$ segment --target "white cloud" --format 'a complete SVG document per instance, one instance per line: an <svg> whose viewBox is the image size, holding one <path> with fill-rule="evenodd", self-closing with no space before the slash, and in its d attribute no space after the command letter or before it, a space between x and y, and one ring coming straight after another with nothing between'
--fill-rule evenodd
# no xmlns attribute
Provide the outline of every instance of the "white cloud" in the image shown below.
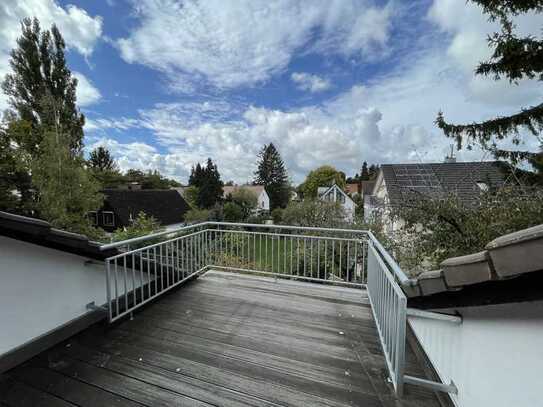
<svg viewBox="0 0 543 407"><path fill-rule="evenodd" d="M53 22L57 25L62 34L69 49L73 49L85 57L91 55L98 40L102 33L102 20L100 16L91 17L85 10L73 5L69 5L63 8L55 0L20 0L14 1L0 2L0 82L10 70L9 63L9 53L16 44L16 40L21 34L20 22L25 17L37 17L40 21L42 29L49 29ZM0 111L7 107L6 97L0 93Z"/></svg>
<svg viewBox="0 0 543 407"><path fill-rule="evenodd" d="M82 74L78 72L72 72L76 79L77 77L78 83L76 93L78 105L83 107L97 103L101 98L101 94L97 88Z"/></svg>
<svg viewBox="0 0 543 407"><path fill-rule="evenodd" d="M166 0L144 0L134 3L139 24L128 37L117 40L122 57L129 63L140 63L164 72L172 83L171 88L189 92L193 85L201 81L219 88L231 88L263 82L286 68L295 52L316 38L318 45L315 50L361 56L371 58L387 44L390 14L387 7L381 8L372 5L372 0L335 1L321 0L278 0L271 3L265 0L247 0L232 2L210 0L203 2L187 1L182 4Z"/></svg>
<svg viewBox="0 0 543 407"><path fill-rule="evenodd" d="M313 93L321 92L327 90L332 86L329 80L324 78L319 77L319 76L301 72L295 72L291 74L291 80L296 83L298 88L302 90L309 91Z"/></svg>
<svg viewBox="0 0 543 407"><path fill-rule="evenodd" d="M449 65L454 68L456 74L463 77L462 81L466 84L466 96L472 100L496 106L516 106L533 100L542 95L539 84L532 80L525 80L520 82L519 86L513 86L505 79L496 82L493 77L474 76L474 71L479 62L486 60L492 55L487 42L488 35L499 30L499 23L488 21L488 16L482 13L482 9L471 2L466 3L453 0L434 0L427 17L441 30L451 36L442 65ZM513 20L517 23L517 31L522 35L530 35L541 36L541 14L525 14Z"/></svg>
<svg viewBox="0 0 543 407"><path fill-rule="evenodd" d="M127 165L139 165L141 169L154 168L186 182L191 165L210 157L217 161L224 180L246 181L251 178L258 151L264 143L273 142L279 149L294 181L300 183L309 170L324 164L331 164L351 175L358 170L363 160L376 163L399 162L441 161L452 144L434 124L437 112L442 109L450 121L459 123L477 121L516 112L520 106L528 106L541 100L542 93L540 85L530 81L522 82L517 88L504 81L473 77L475 64L490 55L484 38L495 29L472 4L450 0L435 0L427 17L436 29L445 33L432 46L404 56L388 73L356 85L319 106L309 106L288 111L250 106L241 106L220 100L207 102L158 104L154 108L140 111L137 117L102 122L94 129L103 128L141 127L153 133L160 148L140 149L132 158L133 142L118 147L117 156ZM333 6L321 26L324 32L336 26L336 20L347 17ZM486 152L475 149L458 153L460 160L478 160L491 158ZM317 44L322 50L337 44L332 34L322 36L328 40ZM521 29L526 30L541 26L527 17ZM525 148L537 148L537 138L527 137Z"/></svg>

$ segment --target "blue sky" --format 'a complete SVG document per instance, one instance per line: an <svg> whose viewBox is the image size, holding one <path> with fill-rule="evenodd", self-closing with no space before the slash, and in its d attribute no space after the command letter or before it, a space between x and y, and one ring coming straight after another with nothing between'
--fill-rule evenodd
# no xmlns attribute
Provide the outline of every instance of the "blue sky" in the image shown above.
<svg viewBox="0 0 543 407"><path fill-rule="evenodd" d="M436 114L441 108L449 119L468 122L514 111L521 105L527 106L541 98L541 90L528 80L517 87L472 76L476 63L490 55L484 38L494 29L477 7L458 0L379 1L375 0L276 0L219 1L127 0L89 1L7 0L0 9L0 76L9 71L8 54L19 32L18 21L25 16L37 16L46 28L55 21L67 41L69 66L79 79L78 101L88 120L85 130L88 150L102 144L112 151L122 168L154 169L185 182L192 165L209 157L217 161L224 180L246 181L251 178L258 150L266 143L274 142L284 157L293 182L299 183L308 171L320 165L331 164L351 175L358 171L363 160L374 163L442 160L451 143L432 125ZM518 22L520 31L539 33L538 17L527 16ZM459 158L478 160L488 158L482 151L459 151ZM6 99L0 99L0 108L6 108Z"/></svg>

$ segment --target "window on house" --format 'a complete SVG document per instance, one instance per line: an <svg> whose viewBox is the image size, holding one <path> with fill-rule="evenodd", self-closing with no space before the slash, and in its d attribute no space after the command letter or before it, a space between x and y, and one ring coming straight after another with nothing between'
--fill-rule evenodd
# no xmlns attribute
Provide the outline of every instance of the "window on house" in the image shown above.
<svg viewBox="0 0 543 407"><path fill-rule="evenodd" d="M105 212L102 212L104 226L115 226L114 218L114 214L113 212L109 212L103 211Z"/></svg>
<svg viewBox="0 0 543 407"><path fill-rule="evenodd" d="M338 198L339 202L343 204L344 202L345 204L345 196L342 194L338 194L339 198L339 200Z"/></svg>
<svg viewBox="0 0 543 407"><path fill-rule="evenodd" d="M89 222L90 220L91 225L96 226L98 226L98 215L96 211L90 211L87 216L88 216Z"/></svg>
<svg viewBox="0 0 543 407"><path fill-rule="evenodd" d="M488 184L480 181L476 183L480 191L485 192L487 192L489 188Z"/></svg>

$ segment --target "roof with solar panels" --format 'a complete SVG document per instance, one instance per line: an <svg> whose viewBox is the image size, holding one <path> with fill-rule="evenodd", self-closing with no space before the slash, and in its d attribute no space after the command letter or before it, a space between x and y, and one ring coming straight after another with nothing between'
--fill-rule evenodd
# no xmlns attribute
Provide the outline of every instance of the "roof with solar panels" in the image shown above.
<svg viewBox="0 0 543 407"><path fill-rule="evenodd" d="M400 205L409 200L424 198L432 198L439 199L449 195L456 195L461 202L466 203L472 202L483 192L501 187L506 181L506 168L502 162L496 161L485 161L481 162L455 162L433 163L391 164L381 164L382 177L387 189L390 206Z"/></svg>

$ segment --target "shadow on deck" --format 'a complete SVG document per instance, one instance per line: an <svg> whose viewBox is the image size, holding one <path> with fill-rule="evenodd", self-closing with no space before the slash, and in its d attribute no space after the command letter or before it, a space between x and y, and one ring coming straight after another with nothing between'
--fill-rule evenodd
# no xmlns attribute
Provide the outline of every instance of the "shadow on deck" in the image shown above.
<svg viewBox="0 0 543 407"><path fill-rule="evenodd" d="M162 297L136 314L134 320L125 320L113 326L96 325L3 375L0 380L0 406L243 406L440 406L433 392L406 385L403 401L395 399L391 385L386 382L387 371L372 315L363 290L335 287L212 271ZM413 360L412 352L407 351L409 373L423 376L422 371Z"/></svg>

